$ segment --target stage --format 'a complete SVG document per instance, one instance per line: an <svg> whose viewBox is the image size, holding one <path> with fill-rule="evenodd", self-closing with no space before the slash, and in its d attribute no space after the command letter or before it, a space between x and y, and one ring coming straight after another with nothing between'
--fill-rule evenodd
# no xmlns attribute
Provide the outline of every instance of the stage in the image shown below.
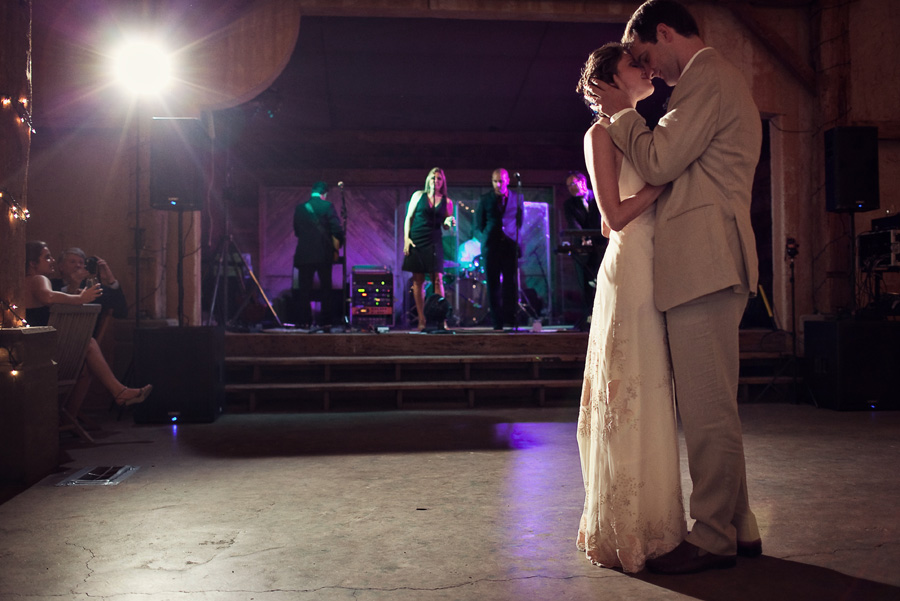
<svg viewBox="0 0 900 601"><path fill-rule="evenodd" d="M462 328L436 333L391 329L381 333L364 332L316 333L301 330L275 329L254 333L225 333L226 411L299 411L340 409L363 410L412 407L431 408L452 408L484 406L515 406L578 405L589 333L566 327L546 327L537 332L530 329L495 331L489 328ZM741 400L750 401L761 390L795 384L793 375L783 369L790 360L785 332L765 330L741 330Z"/></svg>
<svg viewBox="0 0 900 601"><path fill-rule="evenodd" d="M276 329L251 334L227 333L225 337L226 394L229 411L254 411L268 407L282 410L343 407L357 409L414 406L472 407L485 404L506 404L542 406L548 403L575 403L580 391L588 334L568 328L529 329L496 331L489 328L462 328L429 332L390 329L379 333L366 332L314 333L300 330Z"/></svg>

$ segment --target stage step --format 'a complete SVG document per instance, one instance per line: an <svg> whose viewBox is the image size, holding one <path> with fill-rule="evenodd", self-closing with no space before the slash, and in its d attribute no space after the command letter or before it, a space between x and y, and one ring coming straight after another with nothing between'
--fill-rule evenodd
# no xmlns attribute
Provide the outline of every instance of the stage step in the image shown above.
<svg viewBox="0 0 900 601"><path fill-rule="evenodd" d="M587 333L503 333L461 332L454 336L425 335L399 332L385 335L352 333L333 335L297 334L226 334L226 394L236 410L257 411L263 402L280 402L285 411L321 398L326 411L345 401L365 407L367 390L373 392L374 402L395 401L397 407L446 402L450 398L474 407L478 391L483 403L517 401L521 391L524 402L542 404L559 401L577 406L587 346ZM776 386L780 389L795 383L799 370L788 349L790 340L784 332L765 330L741 331L740 401L756 400Z"/></svg>
<svg viewBox="0 0 900 601"><path fill-rule="evenodd" d="M321 356L265 357L243 356L227 357L225 361L229 377L225 389L227 395L249 395L249 411L256 411L260 393L279 391L322 392L324 409L330 409L330 392L392 391L396 393L397 408L403 407L403 391L456 390L465 392L468 405L474 407L476 390L504 390L531 389L541 407L546 403L545 391L549 388L570 388L576 392L581 387L584 355L576 353L530 354L510 354L339 356ZM511 380L508 373L514 370L520 377ZM375 367L374 373L360 368ZM245 375L248 369L251 373L248 382Z"/></svg>
<svg viewBox="0 0 900 601"><path fill-rule="evenodd" d="M545 389L550 388L581 388L582 379L558 379L526 380L440 380L389 382L341 382L299 383L295 382L273 383L229 384L225 386L226 393L236 393L245 392L253 396L260 392L273 391L302 391L323 393L324 410L330 409L330 392L360 392L391 391L396 393L397 409L403 408L403 391L442 390L464 390L467 394L469 407L475 407L475 390L508 390L526 388L537 394L537 404L542 407L545 403ZM256 400L251 400L251 410L255 409Z"/></svg>

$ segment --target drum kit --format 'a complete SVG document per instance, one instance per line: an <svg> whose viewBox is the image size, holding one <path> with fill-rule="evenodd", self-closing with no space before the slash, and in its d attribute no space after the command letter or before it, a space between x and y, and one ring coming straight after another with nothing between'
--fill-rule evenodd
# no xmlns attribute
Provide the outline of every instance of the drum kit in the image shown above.
<svg viewBox="0 0 900 601"><path fill-rule="evenodd" d="M443 276L446 297L454 306L454 317L459 320L455 325L462 327L473 327L483 325L487 320L489 309L489 304L482 257L479 255L469 262L459 263L445 260ZM407 284L408 297L406 306L410 308L410 319L415 319L414 299L412 297L412 277ZM432 292L432 283L426 278L425 285L425 293L426 299Z"/></svg>
<svg viewBox="0 0 900 601"><path fill-rule="evenodd" d="M478 255L470 261L457 263L451 262L445 262L445 285L448 289L455 284L458 295L458 306L455 311L460 327L472 327L482 325L488 316L489 307L482 255Z"/></svg>

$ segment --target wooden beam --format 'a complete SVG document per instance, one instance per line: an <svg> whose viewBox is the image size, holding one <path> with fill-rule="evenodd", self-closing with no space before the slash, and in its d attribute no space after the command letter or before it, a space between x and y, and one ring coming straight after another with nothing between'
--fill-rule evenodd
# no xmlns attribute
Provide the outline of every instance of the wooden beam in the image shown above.
<svg viewBox="0 0 900 601"><path fill-rule="evenodd" d="M595 0L517 0L513 2L506 0L296 0L303 16L423 18L468 19L524 21L592 22L625 23L641 2L637 1L623 2L603 2Z"/></svg>

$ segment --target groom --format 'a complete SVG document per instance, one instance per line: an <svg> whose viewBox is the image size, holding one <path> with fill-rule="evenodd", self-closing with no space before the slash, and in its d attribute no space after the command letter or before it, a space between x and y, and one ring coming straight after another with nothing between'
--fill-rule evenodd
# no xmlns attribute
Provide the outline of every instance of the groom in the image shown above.
<svg viewBox="0 0 900 601"><path fill-rule="evenodd" d="M612 118L607 132L648 184L672 184L657 201L654 264L655 304L665 313L678 407L686 443L693 487L689 512L696 521L686 540L669 553L646 563L652 572L675 574L735 566L737 556L756 557L762 553L757 521L749 507L740 419L737 406L739 355L739 325L749 294L757 288L757 259L750 219L751 187L762 144L760 117L743 74L713 49L705 46L692 15L674 0L648 0L630 17L622 41L649 77L658 77L674 87L666 114L651 132L621 90L597 81L591 101Z"/></svg>

